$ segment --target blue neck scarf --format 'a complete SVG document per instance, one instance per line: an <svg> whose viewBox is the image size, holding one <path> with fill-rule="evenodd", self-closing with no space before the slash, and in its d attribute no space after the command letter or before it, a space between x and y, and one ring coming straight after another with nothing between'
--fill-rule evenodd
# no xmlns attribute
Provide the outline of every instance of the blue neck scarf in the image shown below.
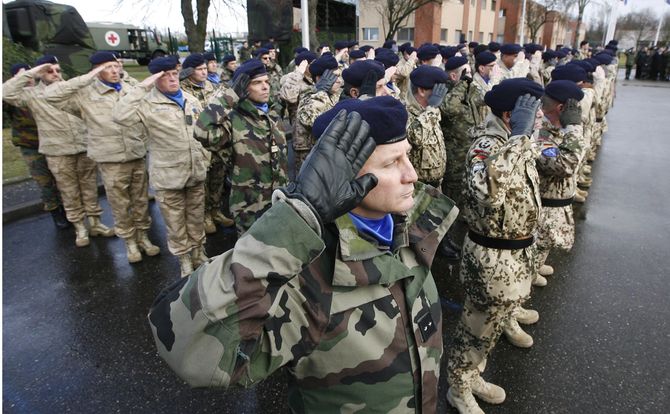
<svg viewBox="0 0 670 414"><path fill-rule="evenodd" d="M254 103L254 106L260 110L267 114L269 111L269 107L268 103L261 103L263 104L258 103Z"/></svg>
<svg viewBox="0 0 670 414"><path fill-rule="evenodd" d="M115 89L119 93L122 87L122 86L121 82L114 83L105 81L101 79L100 80L101 82L106 85L110 87Z"/></svg>
<svg viewBox="0 0 670 414"><path fill-rule="evenodd" d="M216 73L208 73L207 79L211 82L218 85L220 82L220 76Z"/></svg>
<svg viewBox="0 0 670 414"><path fill-rule="evenodd" d="M182 91L180 88L177 92L171 93L162 92L165 96L176 103L183 109L184 109L185 101L185 97L184 99Z"/></svg>
<svg viewBox="0 0 670 414"><path fill-rule="evenodd" d="M393 239L393 235L394 223L391 214L387 214L383 217L379 219L373 219L362 217L350 212L349 214L355 227L361 232L373 237L382 245L387 246L391 246Z"/></svg>

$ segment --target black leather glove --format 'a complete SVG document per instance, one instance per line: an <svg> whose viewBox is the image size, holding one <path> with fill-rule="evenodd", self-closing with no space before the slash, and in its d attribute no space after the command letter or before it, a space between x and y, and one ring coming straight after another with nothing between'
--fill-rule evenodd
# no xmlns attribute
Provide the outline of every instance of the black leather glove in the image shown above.
<svg viewBox="0 0 670 414"><path fill-rule="evenodd" d="M578 125L582 123L581 116L582 112L578 102L574 99L568 99L565 104L559 116L559 119L563 127L567 127L569 125Z"/></svg>
<svg viewBox="0 0 670 414"><path fill-rule="evenodd" d="M317 91L323 91L329 93L333 85L337 81L338 77L331 69L326 69L323 73L317 82L316 81L315 87Z"/></svg>
<svg viewBox="0 0 670 414"><path fill-rule="evenodd" d="M428 106L437 108L441 105L445 98L449 90L446 84L442 83L436 83L433 88L431 96L428 99Z"/></svg>
<svg viewBox="0 0 670 414"><path fill-rule="evenodd" d="M536 115L541 103L540 100L534 97L529 94L525 94L517 99L514 109L512 111L510 120L511 132L511 136L522 135L530 136L534 128Z"/></svg>
<svg viewBox="0 0 670 414"><path fill-rule="evenodd" d="M250 80L249 76L245 73L241 73L238 77L231 81L231 87L238 97L240 102L248 97L248 92L247 88Z"/></svg>
<svg viewBox="0 0 670 414"><path fill-rule="evenodd" d="M348 114L343 109L336 116L322 135L303 164L295 180L282 190L288 198L296 198L308 204L320 220L322 226L355 208L377 184L377 179L372 173L355 178L359 171L376 147L375 141L369 135L369 126L356 112Z"/></svg>
<svg viewBox="0 0 670 414"><path fill-rule="evenodd" d="M376 85L378 81L377 74L374 70L370 70L365 76L362 83L360 88L360 92L359 96L366 95L372 97L376 97Z"/></svg>
<svg viewBox="0 0 670 414"><path fill-rule="evenodd" d="M185 68L180 71L179 74L179 80L181 81L188 78L189 77L194 73L194 68L190 67L189 68Z"/></svg>

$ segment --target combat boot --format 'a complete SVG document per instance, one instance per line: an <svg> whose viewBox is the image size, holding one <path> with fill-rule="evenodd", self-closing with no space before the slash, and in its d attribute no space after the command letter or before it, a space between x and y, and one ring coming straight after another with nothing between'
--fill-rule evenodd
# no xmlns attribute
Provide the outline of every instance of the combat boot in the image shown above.
<svg viewBox="0 0 670 414"><path fill-rule="evenodd" d="M137 244L140 250L144 252L148 256L154 256L160 254L160 248L152 243L148 237L146 230L137 230L136 236Z"/></svg>
<svg viewBox="0 0 670 414"><path fill-rule="evenodd" d="M484 401L491 404L499 404L503 403L506 397L506 394L503 388L494 384L485 381L482 377L478 375L471 385L472 394L473 394Z"/></svg>
<svg viewBox="0 0 670 414"><path fill-rule="evenodd" d="M73 225L67 220L65 212L63 206L59 206L55 209L50 211L54 224L57 228L61 230L69 228Z"/></svg>
<svg viewBox="0 0 670 414"><path fill-rule="evenodd" d="M543 264L539 269L539 274L543 276L549 276L553 275L554 271L554 269L552 266L545 264Z"/></svg>
<svg viewBox="0 0 670 414"><path fill-rule="evenodd" d="M206 255L205 251L204 246L198 246L191 251L191 255L192 263L193 267L196 268L200 266L202 264L208 261L209 259Z"/></svg>
<svg viewBox="0 0 670 414"><path fill-rule="evenodd" d="M75 243L77 247L84 247L89 245L90 243L88 230L85 225L84 220L80 220L80 221L72 223L75 229L76 238Z"/></svg>
<svg viewBox="0 0 670 414"><path fill-rule="evenodd" d="M204 224L206 234L211 234L216 233L217 229L212 217L213 216L209 213L207 212L205 213Z"/></svg>
<svg viewBox="0 0 670 414"><path fill-rule="evenodd" d="M186 277L192 273L193 273L193 266L191 256L189 253L185 253L187 254L179 255L178 257L180 265L180 267L181 277Z"/></svg>
<svg viewBox="0 0 670 414"><path fill-rule="evenodd" d="M449 404L457 409L460 414L484 414L484 412L479 406L470 390L465 391L461 393L456 390L452 387L450 387L447 392L447 400Z"/></svg>
<svg viewBox="0 0 670 414"><path fill-rule="evenodd" d="M532 285L538 287L543 287L547 285L547 279L543 276L539 274L536 274L536 276L534 280L532 281Z"/></svg>
<svg viewBox="0 0 670 414"><path fill-rule="evenodd" d="M537 311L530 309L526 309L520 306L515 310L514 316L518 322L525 325L529 325L537 323L539 319L539 314Z"/></svg>
<svg viewBox="0 0 670 414"><path fill-rule="evenodd" d="M214 222L222 225L225 227L230 227L235 225L235 223L233 219L226 217L221 211L217 211L212 213Z"/></svg>
<svg viewBox="0 0 670 414"><path fill-rule="evenodd" d="M100 217L96 216L89 216L88 218L90 229L90 236L96 236L111 237L115 235L114 230L106 226L100 221Z"/></svg>
<svg viewBox="0 0 670 414"><path fill-rule="evenodd" d="M129 263L136 263L142 261L142 256L139 250L136 240L132 238L125 239L127 257Z"/></svg>
<svg viewBox="0 0 670 414"><path fill-rule="evenodd" d="M533 344L533 338L528 334L519 326L518 322L514 316L512 316L505 322L503 330L506 337L511 344L518 347L523 348L530 348Z"/></svg>

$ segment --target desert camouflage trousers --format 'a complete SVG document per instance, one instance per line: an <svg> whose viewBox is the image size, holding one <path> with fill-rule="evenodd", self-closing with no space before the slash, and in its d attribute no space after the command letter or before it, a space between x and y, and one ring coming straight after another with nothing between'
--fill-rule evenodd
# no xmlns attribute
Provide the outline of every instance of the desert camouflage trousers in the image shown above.
<svg viewBox="0 0 670 414"><path fill-rule="evenodd" d="M132 161L120 163L111 162L99 164L108 201L112 209L115 224L114 229L117 236L125 239L134 237L136 230L149 230L151 223L151 218L148 211L148 177L144 158Z"/></svg>
<svg viewBox="0 0 670 414"><path fill-rule="evenodd" d="M484 366L489 354L495 346L503 330L504 323L512 316L515 310L529 297L532 280L536 273L535 255L536 251L534 244L526 249L508 250L487 248L476 244L466 236L463 246L460 275L465 291L465 301L462 314L457 326L448 362L447 377L449 385L461 391L470 389L472 383L480 373L480 367Z"/></svg>
<svg viewBox="0 0 670 414"><path fill-rule="evenodd" d="M45 211L51 211L57 208L62 204L56 181L47 164L46 157L36 149L24 147L18 147L25 162L29 170L30 175L37 184L40 189L43 206Z"/></svg>
<svg viewBox="0 0 670 414"><path fill-rule="evenodd" d="M174 255L178 256L188 253L196 247L202 246L205 241L204 216L205 190L203 182L193 186L178 190L156 190L155 197L159 205L160 210L167 229L168 242L168 249Z"/></svg>
<svg viewBox="0 0 670 414"><path fill-rule="evenodd" d="M573 247L575 236L575 226L572 205L561 207L542 207L541 219L538 225L538 229L537 246L538 250L549 250L553 248L569 251Z"/></svg>
<svg viewBox="0 0 670 414"><path fill-rule="evenodd" d="M81 221L87 216L99 216L103 213L98 201L97 182L97 164L83 152L75 155L53 156L46 155L48 167L55 179L63 204L68 221L73 222Z"/></svg>

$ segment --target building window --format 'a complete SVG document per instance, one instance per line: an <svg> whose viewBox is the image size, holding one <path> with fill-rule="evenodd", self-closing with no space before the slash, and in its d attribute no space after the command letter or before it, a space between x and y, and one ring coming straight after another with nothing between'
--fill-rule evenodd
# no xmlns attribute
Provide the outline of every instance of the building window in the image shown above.
<svg viewBox="0 0 670 414"><path fill-rule="evenodd" d="M493 41L493 33L489 33L488 36L488 41L489 43Z"/></svg>
<svg viewBox="0 0 670 414"><path fill-rule="evenodd" d="M461 42L462 31L460 30L455 30L455 43L457 44Z"/></svg>
<svg viewBox="0 0 670 414"><path fill-rule="evenodd" d="M441 33L440 40L446 42L448 41L448 29L441 29Z"/></svg>
<svg viewBox="0 0 670 414"><path fill-rule="evenodd" d="M379 29L377 28L363 28L363 40L368 41L378 41L379 39Z"/></svg>
<svg viewBox="0 0 670 414"><path fill-rule="evenodd" d="M397 40L400 42L401 41L405 42L408 41L413 42L414 40L414 28L402 28L398 30Z"/></svg>
<svg viewBox="0 0 670 414"><path fill-rule="evenodd" d="M497 0L496 2L496 0L492 0L491 3L491 11L495 11L496 7Z"/></svg>
<svg viewBox="0 0 670 414"><path fill-rule="evenodd" d="M506 16L506 9L500 9L499 12L499 17L501 18Z"/></svg>
<svg viewBox="0 0 670 414"><path fill-rule="evenodd" d="M504 34L499 34L497 37L497 38L496 42L499 43L503 44L504 42Z"/></svg>
<svg viewBox="0 0 670 414"><path fill-rule="evenodd" d="M479 37L477 41L480 43L483 43L484 41L484 32L479 32Z"/></svg>
<svg viewBox="0 0 670 414"><path fill-rule="evenodd" d="M468 42L473 41L473 31L468 31Z"/></svg>
<svg viewBox="0 0 670 414"><path fill-rule="evenodd" d="M486 0L482 0L481 3L481 9L484 10L486 9Z"/></svg>

